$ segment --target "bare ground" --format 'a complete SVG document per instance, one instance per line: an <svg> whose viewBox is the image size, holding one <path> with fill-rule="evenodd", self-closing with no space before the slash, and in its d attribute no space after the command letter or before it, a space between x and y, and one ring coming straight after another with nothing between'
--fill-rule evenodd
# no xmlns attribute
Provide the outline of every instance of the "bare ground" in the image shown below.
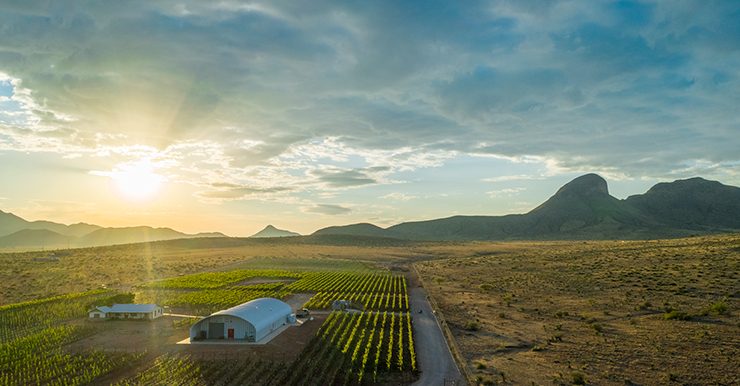
<svg viewBox="0 0 740 386"><path fill-rule="evenodd" d="M517 251L435 261L417 264L430 292L442 308L475 382L497 384L566 384L584 382L597 385L654 384L740 384L740 375L735 358L740 357L740 250L740 235L642 242L603 242L539 243L541 249L523 248ZM676 314L685 313L689 320L668 319L670 309ZM725 305L725 312L710 311L719 304Z"/></svg>

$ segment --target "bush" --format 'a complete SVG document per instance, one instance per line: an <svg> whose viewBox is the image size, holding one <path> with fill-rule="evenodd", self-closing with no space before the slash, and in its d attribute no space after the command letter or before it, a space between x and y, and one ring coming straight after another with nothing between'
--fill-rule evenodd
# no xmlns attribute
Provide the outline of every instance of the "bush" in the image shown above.
<svg viewBox="0 0 740 386"><path fill-rule="evenodd" d="M703 315L713 314L716 315L724 315L726 314L728 310L728 306L727 305L724 301L720 300L712 304L707 308L704 310Z"/></svg>
<svg viewBox="0 0 740 386"><path fill-rule="evenodd" d="M636 309L641 311L644 310L650 309L652 306L652 305L649 301L645 301L636 307Z"/></svg>
<svg viewBox="0 0 740 386"><path fill-rule="evenodd" d="M691 315L687 313L682 311L673 310L669 312L667 312L662 316L666 320L679 320L686 321L691 319Z"/></svg>
<svg viewBox="0 0 740 386"><path fill-rule="evenodd" d="M470 321L465 324L464 329L470 331L476 331L480 330L480 324L474 321Z"/></svg>
<svg viewBox="0 0 740 386"><path fill-rule="evenodd" d="M586 385L586 382L585 377L582 373L578 372L574 372L571 374L572 378L572 384L577 385Z"/></svg>

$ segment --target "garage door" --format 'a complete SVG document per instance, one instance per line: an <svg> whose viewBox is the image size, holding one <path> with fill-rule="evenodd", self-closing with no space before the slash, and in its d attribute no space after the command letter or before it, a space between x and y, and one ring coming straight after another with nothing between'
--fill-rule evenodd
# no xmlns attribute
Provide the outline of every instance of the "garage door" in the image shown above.
<svg viewBox="0 0 740 386"><path fill-rule="evenodd" d="M215 323L211 322L209 323L208 334L208 338L211 339L223 339L224 337L224 323Z"/></svg>

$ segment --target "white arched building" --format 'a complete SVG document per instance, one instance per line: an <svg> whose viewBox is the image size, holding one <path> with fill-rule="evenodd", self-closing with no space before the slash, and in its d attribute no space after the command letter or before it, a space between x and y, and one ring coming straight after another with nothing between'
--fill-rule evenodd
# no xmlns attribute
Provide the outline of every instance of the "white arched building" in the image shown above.
<svg viewBox="0 0 740 386"><path fill-rule="evenodd" d="M277 299L271 298L259 298L225 310L219 311L195 323L190 329L190 340L219 339L241 340L249 342L258 342L276 330L290 323L293 319L291 306Z"/></svg>

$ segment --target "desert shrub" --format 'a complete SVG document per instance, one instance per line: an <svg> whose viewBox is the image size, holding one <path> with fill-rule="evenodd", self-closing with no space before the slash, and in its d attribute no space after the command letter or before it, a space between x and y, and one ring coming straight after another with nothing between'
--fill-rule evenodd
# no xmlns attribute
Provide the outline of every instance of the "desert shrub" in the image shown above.
<svg viewBox="0 0 740 386"><path fill-rule="evenodd" d="M691 319L691 315L685 312L676 310L672 310L672 311L664 313L663 318L666 320L680 320L684 321L689 320Z"/></svg>
<svg viewBox="0 0 740 386"><path fill-rule="evenodd" d="M476 379L476 383L480 385L484 385L486 386L491 385L495 385L495 383L492 379L488 378L484 378L481 376L477 376Z"/></svg>
<svg viewBox="0 0 740 386"><path fill-rule="evenodd" d="M604 330L604 326L598 323L593 323L592 325L591 323L591 328L595 330L598 333L602 333Z"/></svg>
<svg viewBox="0 0 740 386"><path fill-rule="evenodd" d="M723 315L727 313L728 309L728 307L726 303L722 300L713 303L704 310L702 314L705 315L711 314L718 315Z"/></svg>
<svg viewBox="0 0 740 386"><path fill-rule="evenodd" d="M584 374L583 374L579 372L574 372L571 374L572 380L572 384L577 385L586 385L586 380Z"/></svg>
<svg viewBox="0 0 740 386"><path fill-rule="evenodd" d="M478 362L476 365L476 368L479 369L485 369L487 368L486 364L482 362Z"/></svg>
<svg viewBox="0 0 740 386"><path fill-rule="evenodd" d="M652 306L652 305L649 301L645 301L637 306L636 309L641 311L644 310L650 309Z"/></svg>
<svg viewBox="0 0 740 386"><path fill-rule="evenodd" d="M485 283L480 285L479 284L479 288L483 291L489 291L493 289L493 286L491 284Z"/></svg>
<svg viewBox="0 0 740 386"><path fill-rule="evenodd" d="M480 330L480 326L478 322L473 321L469 321L465 324L464 328L465 330L472 331L476 331Z"/></svg>

